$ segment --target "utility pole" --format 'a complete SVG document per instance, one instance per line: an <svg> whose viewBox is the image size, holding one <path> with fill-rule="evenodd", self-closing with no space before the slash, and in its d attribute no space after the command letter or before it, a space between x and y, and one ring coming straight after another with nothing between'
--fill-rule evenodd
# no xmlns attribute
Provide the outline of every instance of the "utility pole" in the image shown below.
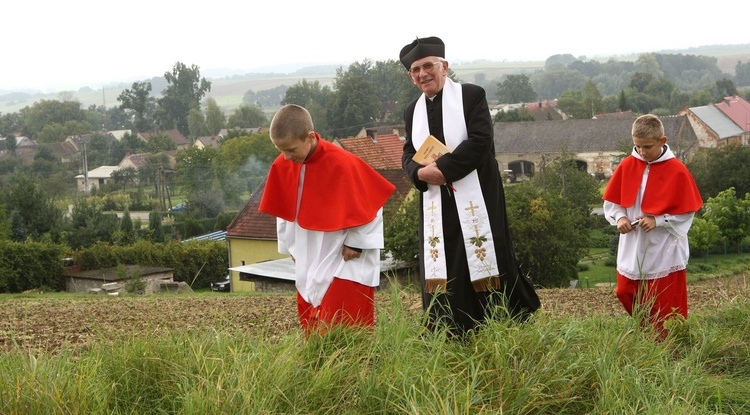
<svg viewBox="0 0 750 415"><path fill-rule="evenodd" d="M83 140L83 158L84 190L85 195L88 196L89 194L89 187L88 174L87 157L86 142L87 141Z"/></svg>

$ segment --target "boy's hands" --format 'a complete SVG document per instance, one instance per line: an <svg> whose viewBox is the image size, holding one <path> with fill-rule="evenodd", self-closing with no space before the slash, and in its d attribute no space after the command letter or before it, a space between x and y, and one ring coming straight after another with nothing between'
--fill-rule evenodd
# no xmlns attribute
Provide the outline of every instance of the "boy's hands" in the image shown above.
<svg viewBox="0 0 750 415"><path fill-rule="evenodd" d="M652 216L645 216L632 221L626 217L620 218L617 223L617 229L621 234L625 234L634 230L638 227L642 229L646 232L650 231L656 227L656 219Z"/></svg>
<svg viewBox="0 0 750 415"><path fill-rule="evenodd" d="M356 259L360 257L361 253L353 249L346 246L344 246L342 250L342 254L344 261L348 261L352 259Z"/></svg>

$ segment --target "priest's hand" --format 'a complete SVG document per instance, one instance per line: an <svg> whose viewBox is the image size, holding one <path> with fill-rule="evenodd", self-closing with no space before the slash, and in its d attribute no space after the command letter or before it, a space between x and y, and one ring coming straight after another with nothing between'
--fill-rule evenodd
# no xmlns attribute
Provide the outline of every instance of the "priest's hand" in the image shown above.
<svg viewBox="0 0 750 415"><path fill-rule="evenodd" d="M344 261L348 261L352 259L356 259L360 257L361 253L349 247L345 246L344 246L342 250L342 254Z"/></svg>
<svg viewBox="0 0 750 415"><path fill-rule="evenodd" d="M442 185L446 184L446 180L444 176L437 166L435 162L433 162L423 167L418 170L418 178L423 181L429 184L436 185Z"/></svg>

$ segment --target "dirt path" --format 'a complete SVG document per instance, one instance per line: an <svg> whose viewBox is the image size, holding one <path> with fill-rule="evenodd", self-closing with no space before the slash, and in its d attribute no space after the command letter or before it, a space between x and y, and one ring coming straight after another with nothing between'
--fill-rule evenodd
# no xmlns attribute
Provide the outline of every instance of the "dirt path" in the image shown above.
<svg viewBox="0 0 750 415"><path fill-rule="evenodd" d="M0 351L9 350L16 346L35 352L55 352L64 345L76 350L84 349L101 339L125 339L136 333L142 336L160 335L171 331L191 329L200 330L211 327L219 327L234 332L261 332L271 336L283 334L298 328L294 295L229 295L217 293L213 295L187 296L133 296L111 297L105 296L4 298L0 300ZM539 291L544 310L559 315L574 315L583 317L598 313L622 316L624 312L616 299L612 288L591 288L587 289L544 289ZM693 283L689 285L689 303L692 311L711 309L738 299L745 301L750 300L750 276L742 275L731 278ZM415 292L402 292L400 301L405 309L415 313L420 313L419 295ZM388 308L394 299L390 293L378 292L376 301L379 307Z"/></svg>

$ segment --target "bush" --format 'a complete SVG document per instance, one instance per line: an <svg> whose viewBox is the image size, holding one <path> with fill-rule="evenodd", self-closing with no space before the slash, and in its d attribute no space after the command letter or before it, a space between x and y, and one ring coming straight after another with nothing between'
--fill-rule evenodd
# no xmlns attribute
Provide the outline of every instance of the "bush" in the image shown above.
<svg viewBox="0 0 750 415"><path fill-rule="evenodd" d="M173 269L174 280L187 282L192 288L209 288L212 281L216 281L226 274L229 267L226 242L210 240L182 243L174 241L163 243L158 243L142 240L127 246L114 246L103 243L98 243L89 248L78 251L74 256L82 271L94 269L115 267L119 264L166 267Z"/></svg>
<svg viewBox="0 0 750 415"><path fill-rule="evenodd" d="M43 287L47 287L57 290L61 289L63 282L63 270L62 259L66 250L65 246L49 243L27 242L20 243L8 241L0 241L0 281L0 292L7 293L16 293Z"/></svg>

